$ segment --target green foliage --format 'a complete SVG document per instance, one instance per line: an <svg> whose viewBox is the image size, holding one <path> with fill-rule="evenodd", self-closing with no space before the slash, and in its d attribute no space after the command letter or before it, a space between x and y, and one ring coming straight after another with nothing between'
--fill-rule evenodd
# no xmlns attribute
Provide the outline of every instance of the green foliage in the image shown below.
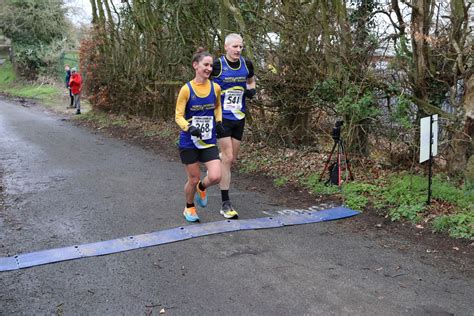
<svg viewBox="0 0 474 316"><path fill-rule="evenodd" d="M403 64L404 63L411 63L412 61L412 54L409 47L409 41L406 36L407 35L402 35L397 43L395 47L396 56L399 61Z"/></svg>
<svg viewBox="0 0 474 316"><path fill-rule="evenodd" d="M334 78L329 78L315 83L312 90L309 95L318 106L330 109L335 110L337 115L344 117L349 117L354 122L359 122L365 119L375 117L380 113L376 105L376 99L373 91L368 88L358 87L351 82L341 86L341 82Z"/></svg>
<svg viewBox="0 0 474 316"><path fill-rule="evenodd" d="M464 180L464 185L466 192L469 192L470 194L474 194L474 156L471 156L468 160L466 168L464 171L464 176L463 174Z"/></svg>
<svg viewBox="0 0 474 316"><path fill-rule="evenodd" d="M353 209L362 211L370 205L376 210L388 215L392 221L405 219L415 223L421 220L427 209L426 201L427 197L427 178L422 176L404 173L392 175L387 180L379 180L375 185L356 181L345 183L342 187L342 194L345 205ZM474 238L474 193L468 190L456 187L440 175L433 177L432 186L432 199L451 203L454 207L454 214L437 217L433 222L433 226L436 231L448 231L451 236L458 238ZM319 180L319 174L308 177L304 184L310 188L314 193L331 195L339 192L339 188L335 186L327 186Z"/></svg>
<svg viewBox="0 0 474 316"><path fill-rule="evenodd" d="M413 222L417 222L419 219L419 213L424 211L426 205L427 187L427 183L426 178L410 175L404 175L398 176L396 175L389 179L388 183L385 187L381 187L377 194L381 200L377 206L388 209L388 213L392 221L399 220L403 218L407 219Z"/></svg>
<svg viewBox="0 0 474 316"><path fill-rule="evenodd" d="M6 36L12 40L12 44L16 66L20 75L28 79L32 80L36 79L39 74L53 74L57 66L60 53L66 44L66 36L68 25L65 16L65 11L62 0L46 0L42 1L26 0L10 0L3 4L0 12L0 28Z"/></svg>
<svg viewBox="0 0 474 316"><path fill-rule="evenodd" d="M341 94L340 87L338 83L335 79L329 78L331 79L320 80L322 81L316 81L311 92L309 94L313 101L315 103L322 107L328 108L329 109L333 109L338 102L339 96Z"/></svg>
<svg viewBox="0 0 474 316"><path fill-rule="evenodd" d="M366 206L368 202L369 201L367 197L363 195L353 194L354 195L344 196L344 204L348 207L353 209L362 211Z"/></svg>
<svg viewBox="0 0 474 316"><path fill-rule="evenodd" d="M40 68L46 66L46 63L40 58L39 53L39 49L33 45L15 45L15 57L18 68L21 75L26 78L32 80L36 79Z"/></svg>
<svg viewBox="0 0 474 316"><path fill-rule="evenodd" d="M464 238L474 240L474 212L470 211L471 212L466 212L460 213L453 215L447 215L441 216L437 218L433 221L433 227L435 231L442 232L448 232L452 237L457 238Z"/></svg>
<svg viewBox="0 0 474 316"><path fill-rule="evenodd" d="M390 177L385 185L376 186L371 194L373 200L375 201L374 206L379 209L390 209L388 213L391 219L395 221L404 218L416 223L420 218L420 214L426 211L426 204L428 184L427 178L417 175L401 174ZM474 205L474 195L456 187L440 176L435 176L432 182L432 199L451 203L457 208L458 212L468 211L470 206L472 211L472 205Z"/></svg>
<svg viewBox="0 0 474 316"><path fill-rule="evenodd" d="M239 171L243 173L251 173L257 170L258 168L258 166L256 162L248 160L242 159L244 160L240 161L239 167Z"/></svg>
<svg viewBox="0 0 474 316"><path fill-rule="evenodd" d="M419 214L424 211L425 205L424 203L418 203L420 204L415 204L409 205L407 204L403 204L397 207L390 209L389 214L392 221L396 221L401 219L404 218L409 220L414 223L419 222L420 218Z"/></svg>
<svg viewBox="0 0 474 316"><path fill-rule="evenodd" d="M12 88L8 90L9 93L17 96L27 98L44 100L51 96L56 96L59 92L57 87L45 85L27 85L29 86L24 86L16 88Z"/></svg>
<svg viewBox="0 0 474 316"><path fill-rule="evenodd" d="M305 185L310 188L313 193L326 195L335 194L340 192L340 190L338 186L330 185L325 185L323 181L322 183L319 179L319 175L317 174L310 175L304 183Z"/></svg>
<svg viewBox="0 0 474 316"><path fill-rule="evenodd" d="M79 116L76 117L81 120L94 122L98 123L100 127L98 128L102 128L110 126L110 120L109 116L105 113L96 111L90 111L88 112L83 114Z"/></svg>
<svg viewBox="0 0 474 316"><path fill-rule="evenodd" d="M466 187L464 190L456 188L440 175L437 175L433 178L432 193L433 198L452 203L464 210L469 210L474 211L474 192L470 191Z"/></svg>
<svg viewBox="0 0 474 316"><path fill-rule="evenodd" d="M369 194L377 189L376 186L370 184L358 182L349 182L343 186L343 191L342 189L344 199L344 203L349 207L353 209L362 211L367 205L369 201L368 196Z"/></svg>
<svg viewBox="0 0 474 316"><path fill-rule="evenodd" d="M55 72L55 76L59 79L60 82L64 82L65 76L65 71L64 69L65 65L69 65L71 68L75 67L79 69L79 55L77 51L68 51L66 52L60 52L59 60L56 64ZM85 76L83 76L84 81L85 80Z"/></svg>
<svg viewBox="0 0 474 316"><path fill-rule="evenodd" d="M276 187L280 187L286 184L289 180L287 177L283 176L281 177L275 178L273 182Z"/></svg>
<svg viewBox="0 0 474 316"><path fill-rule="evenodd" d="M309 94L316 106L325 109L325 111L333 112L338 118L343 118L346 123L345 127L342 131L347 142L349 151L358 152L364 155L368 155L368 135L371 123L377 121L377 117L380 115L380 111L375 94L375 89L365 83L358 84L347 77L345 81L337 78L330 78L323 81L319 81L313 86L313 90Z"/></svg>
<svg viewBox="0 0 474 316"><path fill-rule="evenodd" d="M0 27L6 36L12 39L13 43L24 45L29 45L41 43L48 44L54 41L63 39L67 25L65 15L66 11L63 7L63 1L59 0L44 0L40 1L32 0L8 0L2 4L2 10L0 10Z"/></svg>
<svg viewBox="0 0 474 316"><path fill-rule="evenodd" d="M374 94L371 90L361 91L353 87L349 87L344 95L338 102L336 106L336 110L341 116L350 118L351 122L357 123L363 120L376 117L380 112L377 106Z"/></svg>
<svg viewBox="0 0 474 316"><path fill-rule="evenodd" d="M413 127L413 122L412 118L413 118L415 114L413 110L413 104L406 96L402 94L397 99L394 110L391 114L393 121L398 123L404 128L408 129Z"/></svg>
<svg viewBox="0 0 474 316"><path fill-rule="evenodd" d="M65 40L55 41L48 44L41 43L29 44L25 45L25 44L14 45L16 66L22 76L33 81L39 74L53 76L57 75L57 69L61 66L60 57L64 48Z"/></svg>
<svg viewBox="0 0 474 316"><path fill-rule="evenodd" d="M50 103L52 99L56 99L61 96L62 90L55 86L47 85L30 84L26 83L20 83L16 82L16 76L12 66L8 61L2 66L0 66L0 92L8 94L12 96L35 99L40 100L46 103Z"/></svg>
<svg viewBox="0 0 474 316"><path fill-rule="evenodd" d="M396 175L391 177L387 186L381 188L381 196L387 205L403 205L420 204L426 201L427 187L427 179L423 177L406 174Z"/></svg>
<svg viewBox="0 0 474 316"><path fill-rule="evenodd" d="M123 127L125 127L127 125L127 121L124 119L114 119L116 120L112 120L111 123L112 126Z"/></svg>
<svg viewBox="0 0 474 316"><path fill-rule="evenodd" d="M0 65L0 89L10 84L16 80L16 75L10 62L6 61L1 67Z"/></svg>

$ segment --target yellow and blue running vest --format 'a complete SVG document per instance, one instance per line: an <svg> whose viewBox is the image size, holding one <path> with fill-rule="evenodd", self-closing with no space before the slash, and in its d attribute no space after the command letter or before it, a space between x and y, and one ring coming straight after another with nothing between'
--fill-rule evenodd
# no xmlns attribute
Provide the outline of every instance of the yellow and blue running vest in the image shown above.
<svg viewBox="0 0 474 316"><path fill-rule="evenodd" d="M220 74L213 79L217 83L221 86L221 99L223 119L232 120L240 120L245 118L246 106L244 94L246 88L247 78L249 74L244 58L240 56L240 67L237 69L231 68L228 64L224 56L220 56L221 70Z"/></svg>
<svg viewBox="0 0 474 316"><path fill-rule="evenodd" d="M202 98L196 95L189 81L187 85L190 91L190 95L185 110L185 119L193 125L201 130L202 135L202 139L190 135L190 132L180 131L179 148L184 149L205 149L216 145L216 134L215 127L216 123L214 113L216 100L216 96L213 84L211 80L211 87L209 95Z"/></svg>

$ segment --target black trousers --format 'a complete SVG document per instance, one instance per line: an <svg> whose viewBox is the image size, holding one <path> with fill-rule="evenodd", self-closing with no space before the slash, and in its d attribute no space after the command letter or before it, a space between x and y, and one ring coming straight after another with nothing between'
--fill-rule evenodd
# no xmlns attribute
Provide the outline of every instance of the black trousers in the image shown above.
<svg viewBox="0 0 474 316"><path fill-rule="evenodd" d="M67 89L69 90L70 100L70 107L73 107L74 103L74 97L71 91L71 89Z"/></svg>

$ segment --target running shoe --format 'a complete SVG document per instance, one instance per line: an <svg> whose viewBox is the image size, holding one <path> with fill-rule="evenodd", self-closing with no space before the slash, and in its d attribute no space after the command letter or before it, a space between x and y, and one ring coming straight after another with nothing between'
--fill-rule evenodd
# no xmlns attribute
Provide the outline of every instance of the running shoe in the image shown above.
<svg viewBox="0 0 474 316"><path fill-rule="evenodd" d="M196 209L193 205L193 207L188 207L190 208L185 207L183 214L185 218L188 222L195 222L199 221L199 217L197 214Z"/></svg>
<svg viewBox="0 0 474 316"><path fill-rule="evenodd" d="M197 184L196 189L195 200L198 205L202 207L206 207L208 202L206 190L202 191L199 188L199 182L198 185Z"/></svg>
<svg viewBox="0 0 474 316"><path fill-rule="evenodd" d="M220 211L220 214L224 216L225 218L230 219L239 217L237 212L233 207L230 201L225 201L224 203L223 201L222 207Z"/></svg>

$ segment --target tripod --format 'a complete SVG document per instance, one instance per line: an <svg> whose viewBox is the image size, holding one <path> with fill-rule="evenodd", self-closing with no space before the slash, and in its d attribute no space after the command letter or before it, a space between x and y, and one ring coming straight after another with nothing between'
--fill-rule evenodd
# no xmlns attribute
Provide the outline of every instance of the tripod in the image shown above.
<svg viewBox="0 0 474 316"><path fill-rule="evenodd" d="M349 180L354 180L352 172L350 168L350 164L342 139L339 137L334 137L334 132L333 134L334 144L325 165L320 177L319 181L321 181L328 167L332 157L337 147L336 158L336 162L332 164L329 171L330 177L327 183L338 184L336 185L341 186L342 182L342 167L341 160L345 164L345 168L347 172L346 174L345 181L347 181L349 176Z"/></svg>

